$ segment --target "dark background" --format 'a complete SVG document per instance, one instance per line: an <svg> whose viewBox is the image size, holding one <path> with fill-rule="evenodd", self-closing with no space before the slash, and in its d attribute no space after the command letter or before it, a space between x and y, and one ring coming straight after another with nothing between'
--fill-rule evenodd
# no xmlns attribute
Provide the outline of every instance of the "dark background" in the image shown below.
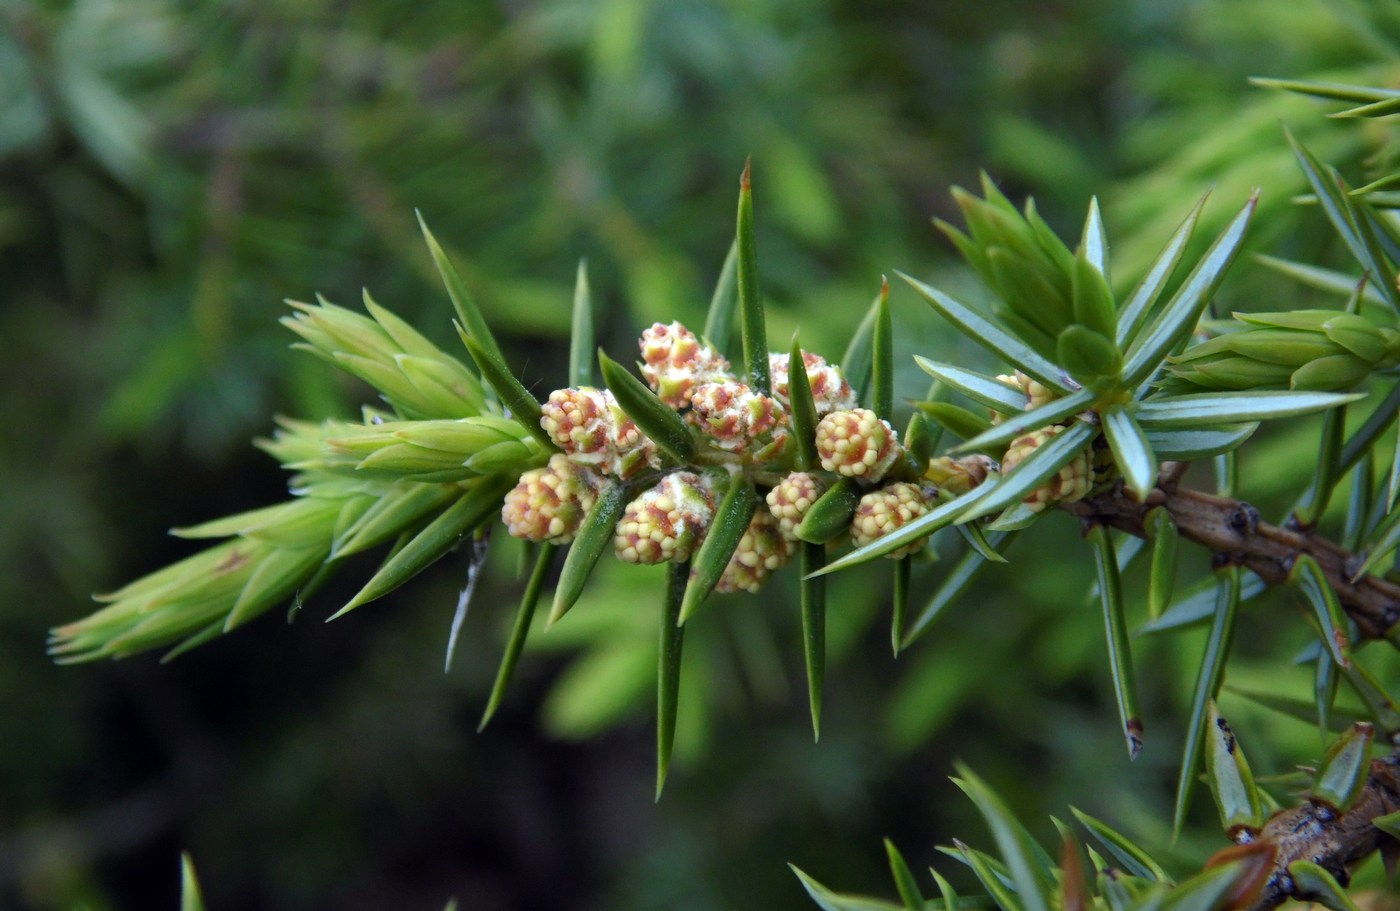
<svg viewBox="0 0 1400 911"><path fill-rule="evenodd" d="M827 709L821 744L810 738L791 578L764 595L715 601L689 638L677 761L662 801L652 804L656 575L609 566L566 622L532 641L505 709L484 735L474 733L519 589L511 548L498 548L449 675L441 665L462 562L450 558L396 594L331 625L322 624L375 565L352 566L289 626L273 615L164 666L154 657L60 669L44 656L45 630L91 609L89 597L190 552L165 529L272 502L286 491L280 469L248 444L278 415L350 415L370 393L288 346L283 298L356 304L362 287L454 352L449 305L416 230L415 207L449 247L525 381L542 394L561 383L574 265L588 257L602 341L621 360L653 319L699 323L732 233L738 171L751 153L769 334L838 356L884 275L900 269L974 296L979 294L927 220L953 216L947 189L987 168L1014 199L1033 192L1050 221L1073 240L1089 195L1099 193L1114 246L1116 282L1126 288L1203 191L1215 188L1205 221L1218 226L1257 184L1266 189L1252 247L1302 258L1332 255L1320 218L1289 203L1302 184L1278 129L1285 121L1321 155L1362 173L1389 160L1383 127L1336 128L1313 103L1248 87L1249 74L1395 80L1397 24L1362 3L985 0L981 3L588 1L340 3L3 0L0 4L0 741L0 907L110 909L176 908L180 850L194 856L210 908L435 909L454 895L465 909L757 909L810 907L786 861L837 888L891 894L880 837L894 837L914 867L961 874L933 845L985 835L947 776L961 757L1002 790L1042 837L1072 801L1163 847L1194 639L1145 643L1137 654L1148 715L1149 749L1130 767L1118 737L1087 553L1067 516L1049 520L908 654L890 659L884 568L840 576L833 591ZM1278 669L1275 649L1306 641L1306 629L1267 622L1282 600L1249 616L1231 680L1308 692L1307 673ZM980 361L896 281L897 353ZM1278 772L1318 745L1315 729L1253 716L1242 705L1236 728L1267 737L1255 771ZM1305 432L1272 436L1246 483L1263 501L1308 471ZM1247 260L1237 267L1220 308L1294 306L1300 293ZM1185 868L1224 843L1201 805L1171 857ZM923 375L907 366L898 394L919 396ZM925 599L943 570L930 566L915 581Z"/></svg>

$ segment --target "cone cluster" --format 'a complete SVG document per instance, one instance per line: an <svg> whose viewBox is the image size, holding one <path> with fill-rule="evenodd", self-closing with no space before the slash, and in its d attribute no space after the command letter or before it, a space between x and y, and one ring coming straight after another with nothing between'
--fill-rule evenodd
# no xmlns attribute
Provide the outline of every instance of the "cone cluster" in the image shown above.
<svg viewBox="0 0 1400 911"><path fill-rule="evenodd" d="M661 402L678 412L697 444L694 465L674 465L628 416L610 390L587 387L554 390L541 408L540 425L561 450L546 466L525 472L505 500L501 515L509 533L523 539L560 544L573 540L604 488L623 482L645 487L625 506L613 532L614 552L624 562L648 564L689 560L704 541L714 517L725 472L754 471L758 480L776 469L781 473L757 507L715 589L722 591L756 591L791 558L804 519L839 478L855 480L859 502L847 499L834 530L847 529L857 547L892 533L935 507L941 487L958 494L979 485L997 465L982 455L932 460L921 478L891 425L872 411L855 406L856 396L839 367L807 351L801 357L817 418L813 442L820 470L782 472L793 461L791 401L792 356L770 353L771 394L760 393L734 375L726 358L680 323L656 324L641 334L641 374ZM1029 401L1051 394L1042 385L1018 375ZM915 541L890 556L901 557L922 550L925 541Z"/></svg>

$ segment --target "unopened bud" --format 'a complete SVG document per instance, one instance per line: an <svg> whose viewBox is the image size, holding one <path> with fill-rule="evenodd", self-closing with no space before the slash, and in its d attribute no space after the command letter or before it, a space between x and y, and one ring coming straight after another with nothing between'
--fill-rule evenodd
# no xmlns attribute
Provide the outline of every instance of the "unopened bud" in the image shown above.
<svg viewBox="0 0 1400 911"><path fill-rule="evenodd" d="M678 410L688 404L691 394L698 385L710 382L721 382L731 377L729 362L713 348L705 344L680 322L666 324L656 323L642 334L639 343L643 360L641 371L644 377L663 402Z"/></svg>
<svg viewBox="0 0 1400 911"><path fill-rule="evenodd" d="M650 564L664 562L680 562L688 559L705 535L713 514L713 496L699 475L688 472L675 472L665 476L653 487L644 492L627 505L616 527L614 542L617 556L625 562Z"/></svg>
<svg viewBox="0 0 1400 911"><path fill-rule="evenodd" d="M774 572L786 564L791 554L791 545L779 529L777 519L761 506L755 513L715 588L719 592L758 591Z"/></svg>
<svg viewBox="0 0 1400 911"><path fill-rule="evenodd" d="M869 492L860 499L851 524L852 539L855 546L860 547L873 542L898 530L912 521L928 513L935 494L933 490L913 483L899 482ZM899 558L919 552L929 540L925 536L888 554L889 558Z"/></svg>
<svg viewBox="0 0 1400 911"><path fill-rule="evenodd" d="M753 391L745 384L731 380L721 383L706 383L697 387L691 398L690 420L720 448L733 452L742 452L771 441L775 431L785 433L781 426L786 415L782 406L773 398Z"/></svg>
<svg viewBox="0 0 1400 911"><path fill-rule="evenodd" d="M822 356L803 350L802 355L804 367L811 390L816 413L819 418L834 411L847 410L855 407L857 397L838 366L828 363ZM770 377L773 394L786 409L791 407L790 393L791 377L790 355L785 353L769 353Z"/></svg>
<svg viewBox="0 0 1400 911"><path fill-rule="evenodd" d="M983 454L974 454L959 458L944 456L931 459L923 475L924 479L930 481L943 490L956 495L960 495L982 484L991 472L997 471L999 467L996 461Z"/></svg>
<svg viewBox="0 0 1400 911"><path fill-rule="evenodd" d="M770 511L777 521L782 534L790 540L798 540L795 531L811 507L828 487L819 475L803 472L793 472L788 475L766 494L766 502Z"/></svg>
<svg viewBox="0 0 1400 911"><path fill-rule="evenodd" d="M897 435L889 423L879 418L872 410L858 409L831 412L819 421L815 433L815 445L823 469L873 482L879 481L900 456Z"/></svg>
<svg viewBox="0 0 1400 911"><path fill-rule="evenodd" d="M1034 511L1040 511L1052 504L1074 502L1088 495L1093 485L1093 475L1088 448L1079 453L1054 476L1043 485L1030 493L1023 502ZM1002 461L1003 475L1009 475L1038 448L1047 443L1066 429L1060 425L1051 425L1016 438L1011 444Z"/></svg>
<svg viewBox="0 0 1400 911"><path fill-rule="evenodd" d="M585 466L575 463L563 454L554 454L546 466L523 473L516 487L506 495L502 509L502 520L511 536L533 541L563 544L573 540L583 519L594 504L601 477Z"/></svg>
<svg viewBox="0 0 1400 911"><path fill-rule="evenodd" d="M645 436L621 408L610 390L582 387L554 390L542 407L541 425L555 442L576 462L595 466L602 472L625 479L644 469L659 467L659 452L655 442Z"/></svg>

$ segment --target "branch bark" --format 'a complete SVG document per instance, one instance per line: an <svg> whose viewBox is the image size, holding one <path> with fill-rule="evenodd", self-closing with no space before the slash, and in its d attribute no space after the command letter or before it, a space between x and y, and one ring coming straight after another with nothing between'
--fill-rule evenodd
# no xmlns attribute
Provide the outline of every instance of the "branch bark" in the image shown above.
<svg viewBox="0 0 1400 911"><path fill-rule="evenodd" d="M1159 484L1142 503L1129 498L1120 487L1061 507L1086 521L1103 524L1145 538L1144 520L1149 508L1164 505L1182 536L1203 546L1219 556L1250 569L1271 585L1283 583L1299 554L1309 554L1319 563L1345 611L1356 623L1363 638L1383 638L1400 620L1400 586L1369 573L1353 580L1363 558L1318 535L1262 522L1257 509L1243 501L1179 487L1174 463L1166 463L1159 477Z"/></svg>
<svg viewBox="0 0 1400 911"><path fill-rule="evenodd" d="M1264 522L1250 503L1178 486L1182 466L1172 462L1163 466L1158 485L1143 503L1129 498L1120 488L1061 507L1087 522L1098 523L1146 538L1145 517L1150 508L1164 505L1182 536L1211 550L1219 559L1228 560L1252 570L1271 585L1284 582L1299 555L1308 554L1318 562L1348 615L1355 621L1363 638L1384 638L1400 620L1400 586L1372 574L1354 578L1363 558L1320 536ZM1287 869L1294 861L1307 860L1326 868L1343 886L1350 880L1349 868L1378 849L1386 848L1388 863L1400 856L1400 843L1371 824L1376 817L1400 811L1400 753L1400 749L1373 761L1362 796L1343 814L1314 801L1274 815L1252 841L1271 844L1276 850L1270 874L1248 911L1269 911L1291 898L1307 901L1313 898L1300 891Z"/></svg>
<svg viewBox="0 0 1400 911"><path fill-rule="evenodd" d="M1289 865L1298 860L1310 861L1327 869L1343 887L1350 881L1349 868L1377 849L1388 845L1390 850L1400 848L1400 844L1372 824L1375 818L1400 810L1400 750L1386 757L1374 760L1361 796L1347 812L1340 814L1321 804L1310 802L1291 810L1278 812L1267 823L1253 841L1271 844L1276 848L1272 871L1261 892L1249 907L1249 911L1270 911L1290 898L1306 901L1316 898L1299 890L1288 870Z"/></svg>

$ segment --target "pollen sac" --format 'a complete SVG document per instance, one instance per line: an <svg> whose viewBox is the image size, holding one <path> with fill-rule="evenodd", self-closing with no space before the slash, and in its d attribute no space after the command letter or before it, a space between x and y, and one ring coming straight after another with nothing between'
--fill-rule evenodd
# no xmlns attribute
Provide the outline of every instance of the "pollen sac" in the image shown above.
<svg viewBox="0 0 1400 911"><path fill-rule="evenodd" d="M795 531L811 507L827 489L827 485L819 475L803 472L794 472L789 474L766 494L768 509L777 521L779 529L785 538L794 541L798 540Z"/></svg>
<svg viewBox="0 0 1400 911"><path fill-rule="evenodd" d="M721 382L732 377L728 361L678 321L667 324L656 323L642 334L639 344L643 361L641 372L651 387L667 405L679 409L688 404L695 387L708 382Z"/></svg>
<svg viewBox="0 0 1400 911"><path fill-rule="evenodd" d="M1050 505L1077 501L1088 495L1093 486L1093 469L1088 448L1078 454L1044 485L1031 492L1023 502L1034 511L1040 511ZM1016 438L1009 447L1002 462L1003 474L1009 474L1037 449L1065 430L1062 425L1051 425Z"/></svg>
<svg viewBox="0 0 1400 911"><path fill-rule="evenodd" d="M699 475L689 472L676 472L666 476L627 505L615 529L614 543L617 556L625 562L651 564L665 562L681 562L688 559L705 535L713 515L713 493Z"/></svg>
<svg viewBox="0 0 1400 911"><path fill-rule="evenodd" d="M582 387L554 390L542 407L541 426L574 462L594 466L603 473L626 479L645 469L658 467L660 463L659 448L625 415L610 390Z"/></svg>
<svg viewBox="0 0 1400 911"><path fill-rule="evenodd" d="M981 453L958 458L946 456L930 459L923 476L925 480L930 481L940 489L956 495L961 495L982 484L990 473L999 470L998 462Z"/></svg>
<svg viewBox="0 0 1400 911"><path fill-rule="evenodd" d="M588 511L592 508L602 477L587 467L572 461L564 454L554 454L546 466L523 473L516 487L506 495L502 510L502 520L511 536L533 541L561 544L572 541Z"/></svg>
<svg viewBox="0 0 1400 911"><path fill-rule="evenodd" d="M778 520L761 506L755 513L715 588L718 592L759 591L773 573L787 563L791 555L792 545L780 531Z"/></svg>
<svg viewBox="0 0 1400 911"><path fill-rule="evenodd" d="M873 411L858 408L832 412L819 420L815 433L815 445L823 469L872 482L878 482L898 459L900 451L896 433L889 423L879 418Z"/></svg>
<svg viewBox="0 0 1400 911"><path fill-rule="evenodd" d="M815 407L816 414L820 418L834 411L848 410L856 407L855 393L838 366L828 363L822 356L803 350L802 356ZM774 397L786 408L790 408L790 382L791 372L790 355L786 353L769 353L770 380Z"/></svg>
<svg viewBox="0 0 1400 911"><path fill-rule="evenodd" d="M735 380L719 383L704 383L696 388L690 399L691 409L687 417L718 447L731 452L743 452L758 449L787 434L783 424L786 414L785 409L773 398L753 391L747 385Z"/></svg>
<svg viewBox="0 0 1400 911"><path fill-rule="evenodd" d="M894 532L930 511L936 490L912 483L898 482L867 493L859 500L851 526L853 544L858 547L871 543ZM925 536L888 554L889 558L899 558L920 552L929 539Z"/></svg>

